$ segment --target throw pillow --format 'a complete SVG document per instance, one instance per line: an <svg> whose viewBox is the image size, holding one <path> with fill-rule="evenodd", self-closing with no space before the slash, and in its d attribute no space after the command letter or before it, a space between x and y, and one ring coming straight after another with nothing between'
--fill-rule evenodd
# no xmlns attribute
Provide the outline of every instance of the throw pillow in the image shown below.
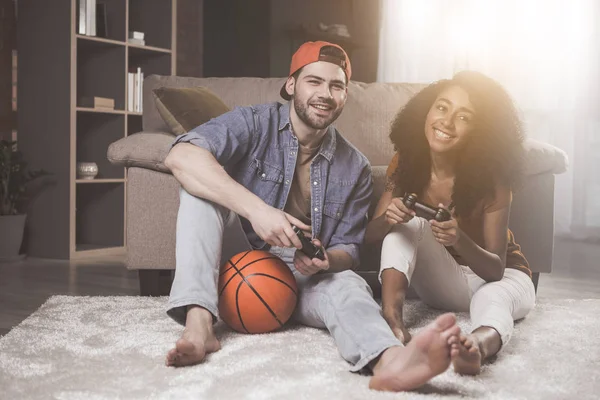
<svg viewBox="0 0 600 400"><path fill-rule="evenodd" d="M181 88L174 88L162 87L153 90L156 105L159 113L171 130L176 135L181 135L214 118L230 110L219 97L207 88L203 87Z"/></svg>

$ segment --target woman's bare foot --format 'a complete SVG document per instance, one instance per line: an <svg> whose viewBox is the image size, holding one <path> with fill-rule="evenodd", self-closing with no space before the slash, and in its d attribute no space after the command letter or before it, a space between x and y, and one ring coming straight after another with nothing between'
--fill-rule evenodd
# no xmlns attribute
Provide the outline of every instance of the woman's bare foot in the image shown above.
<svg viewBox="0 0 600 400"><path fill-rule="evenodd" d="M199 363L205 358L206 354L220 350L220 344L214 334L212 316L208 311L200 307L193 307L188 310L186 320L186 326L181 338L177 341L175 347L168 352L165 362L167 366L187 366Z"/></svg>
<svg viewBox="0 0 600 400"><path fill-rule="evenodd" d="M448 313L439 317L432 323L427 326L414 337L406 347L395 346L389 348L383 352L373 370L374 375L371 379L369 385L370 389L389 391L408 391L419 387L435 376L445 371L450 365L451 357L456 357L458 353L458 345L460 329L456 324L456 318L454 314Z"/></svg>
<svg viewBox="0 0 600 400"><path fill-rule="evenodd" d="M461 334L460 339L458 355L452 358L452 362L455 372L465 375L476 375L480 373L482 361L482 355L478 341L475 335L465 335Z"/></svg>

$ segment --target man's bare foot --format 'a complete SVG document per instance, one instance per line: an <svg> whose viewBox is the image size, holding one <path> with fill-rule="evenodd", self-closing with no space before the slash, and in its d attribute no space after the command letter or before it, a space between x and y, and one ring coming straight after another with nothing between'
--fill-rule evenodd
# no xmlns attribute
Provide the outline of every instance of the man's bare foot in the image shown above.
<svg viewBox="0 0 600 400"><path fill-rule="evenodd" d="M475 335L465 335L461 334L460 339L458 355L452 358L452 362L455 372L465 375L476 375L480 373L482 360L482 355L478 341Z"/></svg>
<svg viewBox="0 0 600 400"><path fill-rule="evenodd" d="M198 307L193 307L188 310L186 320L186 326L181 338L177 341L175 347L168 352L165 364L168 366L187 366L199 363L205 358L206 354L220 350L220 344L214 334L212 324L212 316L206 309Z"/></svg>
<svg viewBox="0 0 600 400"><path fill-rule="evenodd" d="M448 313L441 316L418 333L409 343L406 347L395 346L389 348L383 352L373 370L374 376L370 379L369 388L384 391L408 391L419 387L435 376L445 371L450 365L451 357L456 357L458 353L458 345L460 329L456 324L456 318L454 314Z"/></svg>

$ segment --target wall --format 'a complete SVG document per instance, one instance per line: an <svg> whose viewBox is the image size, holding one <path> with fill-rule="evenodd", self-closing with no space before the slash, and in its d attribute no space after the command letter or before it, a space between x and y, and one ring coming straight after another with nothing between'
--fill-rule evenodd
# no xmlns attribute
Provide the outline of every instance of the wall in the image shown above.
<svg viewBox="0 0 600 400"><path fill-rule="evenodd" d="M12 86L13 64L13 57L12 52L16 45L16 31L15 10L13 0L0 0L0 139L11 140L12 132L16 124L14 113L12 109L13 85Z"/></svg>
<svg viewBox="0 0 600 400"><path fill-rule="evenodd" d="M352 80L367 82L376 81L378 48L379 20L380 0L280 0L271 2L271 57L270 70L271 76L287 76L289 71L289 65L292 54L301 42L296 42L293 47L286 32L287 29L303 25L316 30L319 22L327 24L344 24L348 27L352 41L357 42L360 46L350 54L353 71Z"/></svg>
<svg viewBox="0 0 600 400"><path fill-rule="evenodd" d="M293 41L287 30L305 25L316 32L319 21L329 25L334 23L347 25L351 35L351 40L359 45L350 55L353 68L353 80L368 82L375 82L377 69L380 0L204 0L204 76L225 76L282 77L288 75L291 57L302 41Z"/></svg>
<svg viewBox="0 0 600 400"><path fill-rule="evenodd" d="M203 35L204 31L203 26L203 13L204 7L203 0L177 0L177 49L176 72L177 76L199 77L203 77Z"/></svg>
<svg viewBox="0 0 600 400"><path fill-rule="evenodd" d="M270 24L270 0L205 0L204 5L204 76L221 77L242 77L246 76L261 77L269 77L269 70L270 50L269 46Z"/></svg>

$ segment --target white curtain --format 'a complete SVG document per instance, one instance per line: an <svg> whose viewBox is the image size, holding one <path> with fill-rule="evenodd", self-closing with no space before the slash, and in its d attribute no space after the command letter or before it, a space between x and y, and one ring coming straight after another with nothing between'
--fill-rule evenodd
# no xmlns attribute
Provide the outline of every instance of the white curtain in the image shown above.
<svg viewBox="0 0 600 400"><path fill-rule="evenodd" d="M382 17L378 71L378 81L429 83L442 78L450 78L454 73L464 69L478 70L499 81L510 93L521 112L528 136L555 145L568 153L570 164L568 172L557 176L555 198L556 234L581 238L600 238L600 0L382 0Z"/></svg>

